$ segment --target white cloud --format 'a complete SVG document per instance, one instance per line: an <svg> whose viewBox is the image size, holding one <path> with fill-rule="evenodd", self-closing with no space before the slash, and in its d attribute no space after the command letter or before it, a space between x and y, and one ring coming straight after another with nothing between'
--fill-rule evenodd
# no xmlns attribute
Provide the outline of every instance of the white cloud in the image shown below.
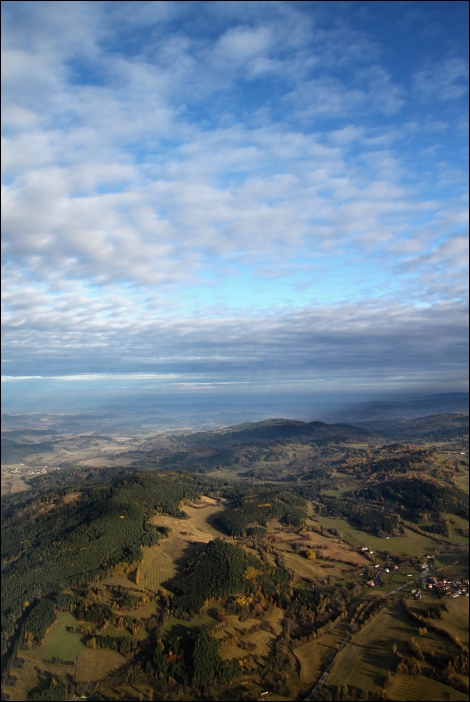
<svg viewBox="0 0 470 702"><path fill-rule="evenodd" d="M414 87L417 95L426 99L437 99L441 101L449 101L456 100L466 95L468 91L468 63L469 62L457 57L448 58L430 67L415 73L414 78Z"/></svg>
<svg viewBox="0 0 470 702"><path fill-rule="evenodd" d="M343 306L335 334L320 333L321 342L302 331L305 357L281 341L294 333L296 314L288 306L279 336L272 331L275 318L240 309L228 324L182 317L193 304L193 295L212 285L216 307L218 286L244 269L254 292L259 281L272 280L272 305L278 304L277 287L287 277L300 314L319 331L323 320L338 313L329 305L316 311L295 295L312 287L306 271L344 270L344 298L359 299L358 275L347 290L350 263L363 269L360 289L370 290L386 309L384 319L392 320L394 306L430 304L440 320L439 301L463 298L462 245L465 206L459 198L467 174L446 152L444 140L452 125L439 114L405 114L410 96L382 63L382 52L374 37L350 27L344 13L333 22L321 19L331 11L319 6L308 12L293 3L210 3L206 6L184 3L7 3L4 25L3 248L6 323L9 348L25 357L66 359L73 365L87 348L133 359L147 348L144 364L153 362L149 349L161 336L167 358L189 363L190 352L171 350L170 338L201 350L200 364L216 357L229 359L227 339L236 339L241 359L281 364L283 356L307 364L308 348L316 358L335 358L334 344L351 343L339 332L350 324ZM461 95L465 66L461 59L446 59L414 74L414 92L428 100L453 100ZM363 317L350 351L359 354L359 328L373 353L376 328L388 336L379 316L359 304L349 312ZM279 356L264 356L264 337L283 350ZM259 322L260 333L248 338L244 329ZM21 6L22 18L15 18L15 6ZM215 314L205 306L208 320Z"/></svg>

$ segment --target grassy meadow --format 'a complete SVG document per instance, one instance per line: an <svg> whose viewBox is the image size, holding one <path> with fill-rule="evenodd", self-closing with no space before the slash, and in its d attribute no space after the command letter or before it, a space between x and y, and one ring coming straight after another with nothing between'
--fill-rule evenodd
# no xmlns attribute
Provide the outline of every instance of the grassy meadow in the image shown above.
<svg viewBox="0 0 470 702"><path fill-rule="evenodd" d="M422 553L433 553L436 547L436 542L427 537L406 529L406 536L392 536L388 539L378 537L373 534L364 532L354 527L347 521L342 519L330 518L317 515L315 521L327 528L339 530L347 540L357 546L367 546L374 551L382 551L387 550L394 554L401 554L410 555Z"/></svg>
<svg viewBox="0 0 470 702"><path fill-rule="evenodd" d="M66 631L67 627L77 626L77 620L71 613L65 612L58 612L56 620L47 633L45 644L39 648L35 649L35 653L43 659L49 661L53 658L59 658L65 661L74 661L79 653L84 650L85 646L83 642L83 638L81 634L72 634Z"/></svg>
<svg viewBox="0 0 470 702"><path fill-rule="evenodd" d="M77 659L75 676L78 683L86 683L99 680L103 678L112 670L118 668L126 662L126 659L118 652L107 649L85 649L79 655Z"/></svg>
<svg viewBox="0 0 470 702"><path fill-rule="evenodd" d="M394 642L402 655L410 656L409 642L412 636L418 639L421 649L438 652L458 652L458 648L445 638L432 632L421 638L418 634L418 624L408 617L402 608L402 604L398 601L386 607L358 632L339 654L332 671L326 682L328 688L333 694L337 686L346 685L362 690L366 688L370 691L377 687L382 687L390 672L395 672L398 660L392 649Z"/></svg>
<svg viewBox="0 0 470 702"><path fill-rule="evenodd" d="M400 673L395 676L391 685L387 689L388 699L400 702L408 702L411 700L419 702L426 702L430 700L437 701L453 701L468 700L468 695L458 691L438 681L422 676L414 676L407 674Z"/></svg>

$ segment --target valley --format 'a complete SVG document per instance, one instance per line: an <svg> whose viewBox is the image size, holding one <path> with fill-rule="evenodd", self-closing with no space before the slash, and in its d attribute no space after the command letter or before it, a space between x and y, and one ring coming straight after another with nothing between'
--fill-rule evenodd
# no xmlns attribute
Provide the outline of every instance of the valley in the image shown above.
<svg viewBox="0 0 470 702"><path fill-rule="evenodd" d="M64 433L57 424L39 435L26 428L2 432L7 463L2 464L3 699L69 699L82 695L92 699L258 699L265 691L272 700L401 699L434 691L432 699L464 699L468 691L468 481L468 416L447 414L406 421L380 435L379 427L273 420L204 431L155 434L138 430L109 436L99 428ZM397 441L397 431L407 440Z"/></svg>

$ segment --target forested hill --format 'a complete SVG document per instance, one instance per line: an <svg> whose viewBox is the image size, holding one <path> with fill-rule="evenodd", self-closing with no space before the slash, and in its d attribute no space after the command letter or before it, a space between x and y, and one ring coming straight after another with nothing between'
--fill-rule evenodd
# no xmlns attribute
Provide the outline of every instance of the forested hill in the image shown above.
<svg viewBox="0 0 470 702"><path fill-rule="evenodd" d="M214 431L197 433L183 436L178 438L178 442L191 445L237 444L247 442L259 442L303 438L315 441L345 441L353 439L362 439L370 435L369 429L351 426L343 423L332 424L316 421L306 423L301 421L282 419L269 419L259 422L242 424Z"/></svg>
<svg viewBox="0 0 470 702"><path fill-rule="evenodd" d="M9 641L25 608L40 594L47 595L66 587L82 585L117 571L136 568L142 557L141 546L150 546L160 538L161 534L149 521L157 511L185 520L186 514L180 510L181 500L197 498L203 490L202 479L187 475L182 476L146 474L128 471L125 476L111 477L93 485L75 480L74 485L61 488L59 483L34 494L9 496L3 499L2 524L2 653L6 650Z"/></svg>
<svg viewBox="0 0 470 702"><path fill-rule="evenodd" d="M358 423L358 427L368 430L385 438L389 438L398 441L446 441L462 438L469 435L469 414L451 413L441 413L415 419L405 420L375 421Z"/></svg>
<svg viewBox="0 0 470 702"><path fill-rule="evenodd" d="M22 461L25 457L30 455L45 452L53 451L53 445L50 441L34 442L18 442L2 435L1 442L1 461L2 465L16 463Z"/></svg>

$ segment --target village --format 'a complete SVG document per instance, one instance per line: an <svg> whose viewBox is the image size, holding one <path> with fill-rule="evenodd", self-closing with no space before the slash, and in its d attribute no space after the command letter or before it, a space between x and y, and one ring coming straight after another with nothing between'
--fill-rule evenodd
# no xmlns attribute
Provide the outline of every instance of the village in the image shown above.
<svg viewBox="0 0 470 702"><path fill-rule="evenodd" d="M428 576L426 582L426 588L437 593L439 597L443 597L456 598L462 595L463 596L469 597L469 579L463 579L457 580L440 579L434 576Z"/></svg>
<svg viewBox="0 0 470 702"><path fill-rule="evenodd" d="M417 567L421 574L422 588L417 588L410 591L416 599L421 599L422 589L424 589L435 592L439 598L445 597L454 598L461 596L469 597L469 579L444 579L430 574L430 566L433 567L435 555L426 555L427 564L422 564ZM373 575L365 584L369 587L374 587L382 585L381 573L399 572L399 566L395 564L390 567L384 567L379 564L375 563L373 567L375 571ZM370 550L369 547L364 546L357 549L365 555L373 555L374 551ZM416 576L412 573L406 573L407 578L413 578ZM366 574L363 571L361 575Z"/></svg>
<svg viewBox="0 0 470 702"><path fill-rule="evenodd" d="M43 474L62 469L59 467L52 467L44 466L43 468L29 471L26 472L25 475L28 476ZM12 472L20 472L16 470Z"/></svg>

